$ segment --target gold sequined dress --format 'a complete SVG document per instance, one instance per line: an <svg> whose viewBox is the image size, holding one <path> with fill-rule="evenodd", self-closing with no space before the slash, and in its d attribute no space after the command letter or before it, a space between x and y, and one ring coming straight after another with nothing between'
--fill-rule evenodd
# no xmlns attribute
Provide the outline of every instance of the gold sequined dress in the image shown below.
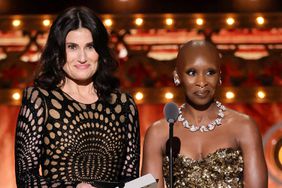
<svg viewBox="0 0 282 188"><path fill-rule="evenodd" d="M241 150L232 148L223 148L225 149L220 149L215 152L210 154L204 158L200 160L194 160L188 157L182 155L178 155L174 160L174 188L239 188L243 187L243 159L242 155ZM169 179L169 160L167 156L163 160L163 169L164 177L168 187Z"/></svg>
<svg viewBox="0 0 282 188"><path fill-rule="evenodd" d="M138 112L135 104L133 100L129 95L119 92L112 93L110 102L99 100L92 104L81 104L59 89L47 91L36 87L30 87L24 90L22 104L19 114L16 133L15 153L16 177L18 187L74 187L81 182L86 182L96 186L95 182L118 182L130 180L138 177L140 145L139 144L139 129Z"/></svg>

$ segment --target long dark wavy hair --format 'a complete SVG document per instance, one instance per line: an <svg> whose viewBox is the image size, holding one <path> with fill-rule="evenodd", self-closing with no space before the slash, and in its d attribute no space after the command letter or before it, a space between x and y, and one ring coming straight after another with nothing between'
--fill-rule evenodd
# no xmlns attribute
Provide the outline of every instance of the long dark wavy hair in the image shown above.
<svg viewBox="0 0 282 188"><path fill-rule="evenodd" d="M101 21L92 10L86 7L72 7L67 9L55 19L50 29L47 41L42 53L40 60L41 65L34 81L34 85L46 89L54 89L65 83L66 72L62 69L66 62L66 57L65 40L68 33L73 30L81 28L88 28L92 34L94 48L99 55L97 70L93 77L93 83L99 98L104 99L109 99L111 93L118 89L119 85L118 79L113 75L118 66L118 62L112 51L108 47L109 38L107 30Z"/></svg>

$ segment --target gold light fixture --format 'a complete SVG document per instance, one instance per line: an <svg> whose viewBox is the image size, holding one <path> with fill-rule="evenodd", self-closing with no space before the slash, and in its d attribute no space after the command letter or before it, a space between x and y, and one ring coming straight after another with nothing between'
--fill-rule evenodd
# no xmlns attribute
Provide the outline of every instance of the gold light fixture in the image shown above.
<svg viewBox="0 0 282 188"><path fill-rule="evenodd" d="M266 93L265 92L260 90L260 91L257 92L257 97L261 99L264 99L266 95Z"/></svg>
<svg viewBox="0 0 282 188"><path fill-rule="evenodd" d="M166 21L166 25L170 26L171 25L175 22L174 21L172 18L166 18L165 23Z"/></svg>
<svg viewBox="0 0 282 188"><path fill-rule="evenodd" d="M200 26L204 24L204 20L201 18L197 18L196 20L196 24Z"/></svg>
<svg viewBox="0 0 282 188"><path fill-rule="evenodd" d="M0 48L0 60L2 60L6 59L8 55L7 54L3 48Z"/></svg>
<svg viewBox="0 0 282 188"><path fill-rule="evenodd" d="M18 101L21 97L21 94L18 92L16 92L12 94L12 96L13 100L14 100Z"/></svg>
<svg viewBox="0 0 282 188"><path fill-rule="evenodd" d="M136 18L135 20L135 24L139 26L143 24L143 19L141 18Z"/></svg>
<svg viewBox="0 0 282 188"><path fill-rule="evenodd" d="M225 95L227 99L231 99L235 98L235 96L234 92L230 91L227 91Z"/></svg>
<svg viewBox="0 0 282 188"><path fill-rule="evenodd" d="M165 98L168 99L172 99L174 97L173 93L169 92L166 92L165 94Z"/></svg>
<svg viewBox="0 0 282 188"><path fill-rule="evenodd" d="M16 19L12 21L12 25L15 27L17 27L21 25L21 21L22 20Z"/></svg>
<svg viewBox="0 0 282 188"><path fill-rule="evenodd" d="M104 23L107 27L111 27L113 23L111 19L105 19Z"/></svg>
<svg viewBox="0 0 282 188"><path fill-rule="evenodd" d="M136 100L140 101L141 100L145 97L144 96L142 92L137 92L135 95Z"/></svg>
<svg viewBox="0 0 282 188"><path fill-rule="evenodd" d="M49 19L44 19L42 22L43 26L47 27L50 26L51 22Z"/></svg>
<svg viewBox="0 0 282 188"><path fill-rule="evenodd" d="M265 19L261 16L258 16L256 19L257 24L262 25L265 23Z"/></svg>
<svg viewBox="0 0 282 188"><path fill-rule="evenodd" d="M232 26L235 22L234 18L230 17L229 16L226 20L226 23L231 26L231 24Z"/></svg>

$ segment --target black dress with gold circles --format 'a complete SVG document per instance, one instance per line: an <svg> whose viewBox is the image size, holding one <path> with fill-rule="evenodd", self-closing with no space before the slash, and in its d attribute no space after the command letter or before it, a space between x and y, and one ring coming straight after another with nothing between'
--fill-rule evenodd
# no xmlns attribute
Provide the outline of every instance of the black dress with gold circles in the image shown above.
<svg viewBox="0 0 282 188"><path fill-rule="evenodd" d="M81 182L86 182L96 186L95 182L122 182L138 177L139 167L139 156L140 152L138 111L132 97L126 94L118 92L112 93L110 101L99 100L92 104L81 104L59 89L48 91L35 87L29 87L24 90L22 104L18 119L16 134L15 152L16 170L16 178L18 187L74 187Z"/></svg>

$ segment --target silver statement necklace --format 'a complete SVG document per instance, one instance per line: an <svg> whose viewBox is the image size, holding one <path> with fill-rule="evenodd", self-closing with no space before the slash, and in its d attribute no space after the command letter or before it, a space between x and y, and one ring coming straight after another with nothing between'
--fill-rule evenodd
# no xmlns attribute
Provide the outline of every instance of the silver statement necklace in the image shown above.
<svg viewBox="0 0 282 188"><path fill-rule="evenodd" d="M203 125L197 126L193 124L190 124L183 116L182 108L183 110L185 106L185 102L179 109L179 112L178 121L182 122L183 126L184 127L188 129L192 132L200 131L201 132L205 132L212 131L215 127L220 125L222 124L222 120L224 117L224 111L226 110L225 106L220 103L219 101L215 101L216 105L218 108L217 118L213 121L211 122L207 125Z"/></svg>

